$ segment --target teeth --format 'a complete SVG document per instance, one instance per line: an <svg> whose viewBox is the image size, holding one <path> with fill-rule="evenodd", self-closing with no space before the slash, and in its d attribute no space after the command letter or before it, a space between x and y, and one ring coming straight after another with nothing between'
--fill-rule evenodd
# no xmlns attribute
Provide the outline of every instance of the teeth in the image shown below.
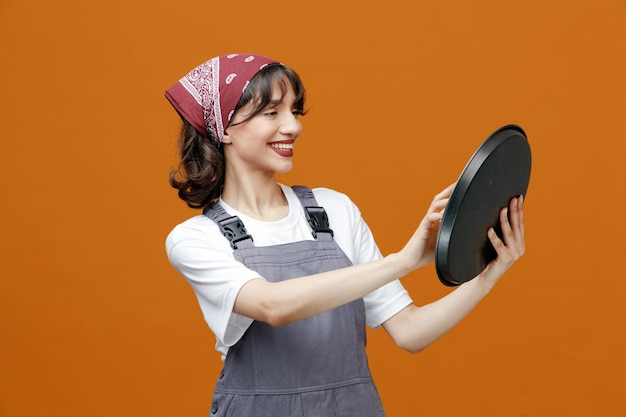
<svg viewBox="0 0 626 417"><path fill-rule="evenodd" d="M293 149L293 144L279 143L273 143L269 145L273 148L275 148L283 150L289 150Z"/></svg>

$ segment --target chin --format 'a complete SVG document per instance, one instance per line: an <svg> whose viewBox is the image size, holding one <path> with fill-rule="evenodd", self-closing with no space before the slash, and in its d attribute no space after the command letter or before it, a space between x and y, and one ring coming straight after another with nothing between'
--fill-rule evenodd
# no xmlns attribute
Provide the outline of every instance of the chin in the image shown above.
<svg viewBox="0 0 626 417"><path fill-rule="evenodd" d="M287 165L280 167L278 167L275 171L276 173L281 174L285 174L291 171L293 167L293 164L289 164L287 167Z"/></svg>

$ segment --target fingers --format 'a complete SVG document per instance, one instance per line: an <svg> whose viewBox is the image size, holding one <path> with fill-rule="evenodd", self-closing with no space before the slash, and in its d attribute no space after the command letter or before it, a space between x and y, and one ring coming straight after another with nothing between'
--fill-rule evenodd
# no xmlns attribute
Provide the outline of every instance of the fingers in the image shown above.
<svg viewBox="0 0 626 417"><path fill-rule="evenodd" d="M501 210L500 215L500 225L502 232L502 240L497 234L493 228L490 228L487 233L490 241L498 256L481 272L481 277L490 285L494 285L505 272L523 255L525 250L524 229L523 206L523 198L520 196L511 200L509 206Z"/></svg>
<svg viewBox="0 0 626 417"><path fill-rule="evenodd" d="M453 189L456 184L453 183L437 194L433 199L418 229L421 230L425 239L429 239L433 236L433 233L437 228L443 217L444 211L448 203L450 195Z"/></svg>
<svg viewBox="0 0 626 417"><path fill-rule="evenodd" d="M507 246L513 242L514 238L513 233L509 219L509 214L512 210L510 209L512 208L514 199L513 198L509 207L503 208L500 213L500 224L502 232L503 240Z"/></svg>
<svg viewBox="0 0 626 417"><path fill-rule="evenodd" d="M523 206L524 200L523 196L520 196L517 203L518 203L518 210L515 211L514 227L516 226L518 230L519 235L521 236L522 240L524 240L524 232L525 228L524 225Z"/></svg>
<svg viewBox="0 0 626 417"><path fill-rule="evenodd" d="M447 205L449 201L449 198L441 198L443 199L434 200L431 204L429 211L434 212L441 212Z"/></svg>
<svg viewBox="0 0 626 417"><path fill-rule="evenodd" d="M450 196L453 190L456 185L456 181L448 186L436 195L435 196L434 200L440 199L442 198L446 198Z"/></svg>
<svg viewBox="0 0 626 417"><path fill-rule="evenodd" d="M439 221L443 215L443 211L446 207L449 201L451 193L456 185L456 183L452 183L434 197L429 209L429 213L438 213L437 217Z"/></svg>
<svg viewBox="0 0 626 417"><path fill-rule="evenodd" d="M509 246L514 247L520 256L524 253L525 249L524 227L523 216L523 197L521 196L511 200L508 212L507 225L508 223L508 234L505 243Z"/></svg>
<svg viewBox="0 0 626 417"><path fill-rule="evenodd" d="M432 230L436 229L443 217L444 211L449 201L452 192L456 184L457 183L453 183L437 194L433 199L420 225L420 229Z"/></svg>
<svg viewBox="0 0 626 417"><path fill-rule="evenodd" d="M509 207L502 209L500 213L500 224L502 232L502 239L498 238L495 232L489 231L489 237L497 252L499 257L504 256L506 252L515 260L524 254L525 248L523 214L523 198L521 197L511 199Z"/></svg>
<svg viewBox="0 0 626 417"><path fill-rule="evenodd" d="M505 263L509 263L512 262L513 258L512 254L508 249L504 242L500 239L494 229L495 228L489 228L488 233L488 237L492 245L497 253L497 261L501 261Z"/></svg>
<svg viewBox="0 0 626 417"><path fill-rule="evenodd" d="M429 224L433 225L438 223L442 220L443 216L443 211L435 211L433 212L428 212L425 217Z"/></svg>

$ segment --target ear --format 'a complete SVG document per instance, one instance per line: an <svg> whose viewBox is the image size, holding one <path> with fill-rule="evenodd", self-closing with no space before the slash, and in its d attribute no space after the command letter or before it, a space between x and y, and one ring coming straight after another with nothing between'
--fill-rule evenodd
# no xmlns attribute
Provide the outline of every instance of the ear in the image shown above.
<svg viewBox="0 0 626 417"><path fill-rule="evenodd" d="M227 131L225 131L221 141L224 144L228 144L232 143L232 141Z"/></svg>

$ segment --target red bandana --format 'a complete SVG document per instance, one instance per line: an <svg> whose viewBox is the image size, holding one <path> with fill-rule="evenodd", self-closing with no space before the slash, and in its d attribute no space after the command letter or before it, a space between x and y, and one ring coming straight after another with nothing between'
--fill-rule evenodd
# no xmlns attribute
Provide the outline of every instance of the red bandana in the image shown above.
<svg viewBox="0 0 626 417"><path fill-rule="evenodd" d="M210 132L217 141L221 142L224 132L231 119L238 101L251 80L261 69L270 64L277 64L278 62L262 56L247 54L232 54L213 58L198 66L166 91L166 97L183 118L191 124L200 132L206 135Z"/></svg>

